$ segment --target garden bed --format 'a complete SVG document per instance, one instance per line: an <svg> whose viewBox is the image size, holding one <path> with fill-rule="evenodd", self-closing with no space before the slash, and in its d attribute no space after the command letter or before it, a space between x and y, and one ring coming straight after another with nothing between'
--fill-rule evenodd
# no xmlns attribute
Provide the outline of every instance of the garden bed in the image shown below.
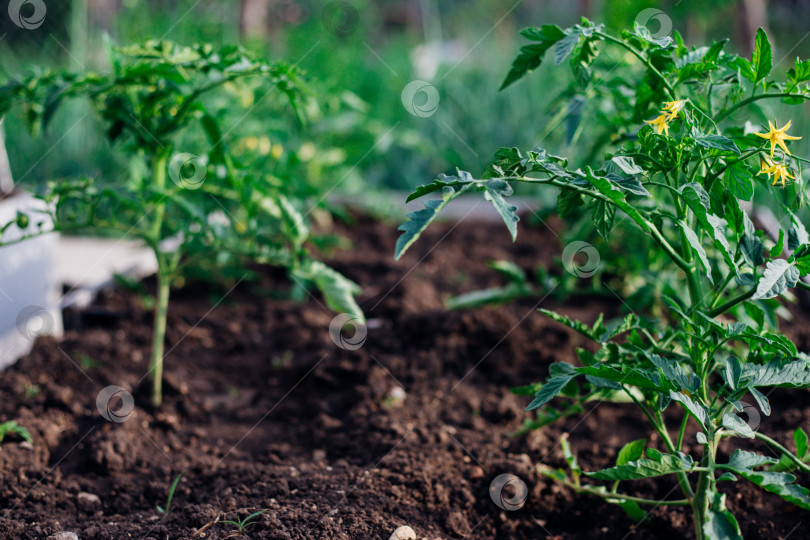
<svg viewBox="0 0 810 540"><path fill-rule="evenodd" d="M585 414L521 437L511 436L522 424L527 399L509 394L508 388L545 378L552 361L574 361L573 346L585 346L585 340L535 311L540 299L526 299L501 308L447 312L442 305L446 295L500 284L497 275L480 261L507 258L530 270L541 260L550 266L561 246L546 224L524 225L514 245L503 228L486 222L436 226L398 263L392 259L396 228L361 218L362 226L344 230L354 247L333 254L329 264L363 286L362 306L370 321L367 339L357 351L336 347L327 331L334 315L312 298L303 305L274 299L265 292L286 284L282 274L265 273L260 283L239 283L233 290L215 291L192 285L177 291L169 311L165 403L158 412L150 408L147 378L152 315L139 296L120 290L106 291L89 310L66 317L69 328L63 341L41 340L30 354L0 377L0 419L15 419L32 431L34 446L9 439L0 450L0 538L43 538L61 531L74 531L81 539L132 538L227 538L235 528L218 522L267 509L245 533L248 538L279 539L331 538L387 538L399 525L411 525L420 538L693 538L691 515L681 510L654 508L647 522L638 526L616 506L570 492L534 473L535 464L563 465L558 436L566 430L585 470L610 466L625 441L650 435L641 415L629 407L602 403ZM797 526L807 518L798 508L743 483L721 485L746 538L800 538ZM805 391L776 391L770 396L776 416L762 418L762 430L785 444L810 417ZM119 424L103 420L96 408L96 395L109 384L131 389L136 405L132 418ZM501 473L517 474L530 487L525 507L513 512L501 510L489 497L490 482ZM601 311L618 314L619 299L593 297L555 308L589 322ZM803 351L810 345L807 315L800 315L787 331ZM674 483L638 483L639 491L666 499ZM183 471L168 517L159 513L174 477Z"/></svg>

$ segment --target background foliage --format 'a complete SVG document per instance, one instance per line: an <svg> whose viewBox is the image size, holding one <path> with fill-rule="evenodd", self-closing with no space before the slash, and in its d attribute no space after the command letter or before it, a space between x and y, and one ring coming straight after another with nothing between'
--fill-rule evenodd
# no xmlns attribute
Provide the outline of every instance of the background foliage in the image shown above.
<svg viewBox="0 0 810 540"><path fill-rule="evenodd" d="M40 29L21 30L6 17L0 17L0 75L7 77L34 70L33 66L104 70L104 36L120 44L161 37L183 44L206 41L216 46L239 41L261 56L295 61L312 78L313 104L307 109L311 129L290 133L286 122L276 119L272 100L257 104L247 119L230 119L234 144L283 154L273 166L283 178L305 171L311 183L343 193L367 192L368 183L381 190L411 188L440 171L450 172L460 162L476 174L484 169L497 144L528 149L538 145L581 161L580 145L588 135L578 131L577 115L565 109L571 103L555 97L571 82L547 66L503 93L496 90L520 44L514 37L526 21L570 26L583 14L606 24L608 31L628 27L647 8L661 9L690 45L731 35L729 49L749 54L754 34L745 34L739 16L743 2L735 0L529 2L406 0L331 2L320 0L243 0L239 2L182 0L75 0L48 4L48 15ZM8 145L15 179L24 185L38 187L54 177L98 174L113 179L127 166L105 143L81 103L61 110L45 139L30 138L14 115L7 121ZM775 72L787 70L796 56L807 57L810 49L802 23L810 7L788 0L770 0L754 28L761 25L774 32L782 46L774 51ZM435 114L424 119L409 115L399 99L405 85L416 78L434 84L442 98ZM356 19L335 17L335 8L346 4L355 9ZM806 117L794 118L794 128L800 133L809 124ZM796 148L801 153L810 139L805 137Z"/></svg>

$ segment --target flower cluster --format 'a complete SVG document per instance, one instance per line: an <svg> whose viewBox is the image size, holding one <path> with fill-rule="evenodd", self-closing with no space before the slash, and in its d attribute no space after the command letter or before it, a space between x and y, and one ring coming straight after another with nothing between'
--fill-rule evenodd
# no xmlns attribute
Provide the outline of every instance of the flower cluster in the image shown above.
<svg viewBox="0 0 810 540"><path fill-rule="evenodd" d="M645 122L653 127L656 133L663 133L668 136L669 124L672 121L677 118L678 114L685 104L685 100L676 100L668 102L664 102L665 107L661 110L661 114L653 120L645 120Z"/></svg>
<svg viewBox="0 0 810 540"><path fill-rule="evenodd" d="M783 163L778 163L773 161L775 149L777 145L788 155L791 155L785 143L788 140L798 140L802 138L789 135L785 132L791 127L791 120L781 128L776 128L773 123L769 121L769 131L766 133L754 133L759 137L766 139L770 142L770 158L766 156L762 158L760 174L767 174L769 178L773 175L773 185L780 181L784 188L786 180L795 178L789 174L787 166Z"/></svg>

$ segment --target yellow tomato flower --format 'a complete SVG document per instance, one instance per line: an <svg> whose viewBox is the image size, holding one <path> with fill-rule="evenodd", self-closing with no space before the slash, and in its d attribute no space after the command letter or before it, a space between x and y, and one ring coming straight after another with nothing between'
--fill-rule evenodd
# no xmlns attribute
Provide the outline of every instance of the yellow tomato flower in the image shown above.
<svg viewBox="0 0 810 540"><path fill-rule="evenodd" d="M685 100L676 100L668 102L664 102L665 108L661 111L664 113L668 113L667 118L668 121L672 121L676 118L681 109L682 110L685 104Z"/></svg>
<svg viewBox="0 0 810 540"><path fill-rule="evenodd" d="M669 127L667 121L667 114L662 114L650 121L646 120L644 122L652 126L656 133L663 133L668 136L668 131Z"/></svg>
<svg viewBox="0 0 810 540"><path fill-rule="evenodd" d="M772 160L766 156L761 157L761 170L756 174L766 174L770 177L773 173L768 171L773 168L774 164Z"/></svg>
<svg viewBox="0 0 810 540"><path fill-rule="evenodd" d="M767 174L769 178L773 175L773 185L776 185L780 180L783 187L786 185L786 179L791 179L795 178L790 175L786 166L780 163L775 163L765 156L762 161L762 166L761 171L757 174Z"/></svg>
<svg viewBox="0 0 810 540"><path fill-rule="evenodd" d="M785 133L787 129L789 129L791 125L791 121L781 128L777 129L772 122L769 121L769 125L770 131L766 134L756 132L755 135L770 141L771 147L770 156L773 157L776 145L778 145L789 155L791 154L785 144L785 140L798 140L802 138L791 136Z"/></svg>

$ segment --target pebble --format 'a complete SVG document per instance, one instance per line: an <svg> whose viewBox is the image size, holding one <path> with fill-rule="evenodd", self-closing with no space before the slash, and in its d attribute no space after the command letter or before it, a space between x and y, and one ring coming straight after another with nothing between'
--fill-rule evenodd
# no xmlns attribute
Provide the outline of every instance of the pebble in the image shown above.
<svg viewBox="0 0 810 540"><path fill-rule="evenodd" d="M59 532L52 535L48 536L46 540L80 540L77 534L73 532Z"/></svg>
<svg viewBox="0 0 810 540"><path fill-rule="evenodd" d="M95 494L87 492L80 492L77 496L77 503L80 508L86 511L91 512L97 508L101 505L101 501L99 497Z"/></svg>
<svg viewBox="0 0 810 540"><path fill-rule="evenodd" d="M390 391L388 396L390 400L400 405L405 399L407 395L405 390L399 386L394 386Z"/></svg>
<svg viewBox="0 0 810 540"><path fill-rule="evenodd" d="M101 501L98 495L92 493L86 492L80 492L77 496L78 500L84 503L94 504L100 504Z"/></svg>
<svg viewBox="0 0 810 540"><path fill-rule="evenodd" d="M409 526L400 526L393 532L389 539L390 540L416 540L417 537L415 531Z"/></svg>

